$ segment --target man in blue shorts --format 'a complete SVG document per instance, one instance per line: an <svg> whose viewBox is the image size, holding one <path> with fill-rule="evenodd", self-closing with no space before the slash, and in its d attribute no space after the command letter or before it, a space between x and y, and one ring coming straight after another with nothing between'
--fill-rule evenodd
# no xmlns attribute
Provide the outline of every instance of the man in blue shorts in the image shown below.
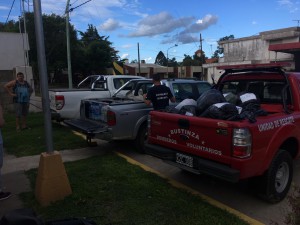
<svg viewBox="0 0 300 225"><path fill-rule="evenodd" d="M4 86L9 95L13 96L13 100L16 114L16 130L19 131L24 129L28 129L27 124L27 116L29 109L29 103L30 97L33 91L33 90L29 84L25 79L24 81L24 75L22 72L18 72L20 73L17 73L17 79L9 82Z"/></svg>

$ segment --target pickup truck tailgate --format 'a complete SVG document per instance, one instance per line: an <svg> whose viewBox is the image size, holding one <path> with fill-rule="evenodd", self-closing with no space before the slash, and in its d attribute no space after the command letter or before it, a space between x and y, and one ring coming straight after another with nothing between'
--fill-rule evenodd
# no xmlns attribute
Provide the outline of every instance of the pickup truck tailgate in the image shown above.
<svg viewBox="0 0 300 225"><path fill-rule="evenodd" d="M64 120L64 123L71 127L73 129L85 134L94 136L95 134L103 132L107 130L107 126L105 126L93 121L91 121L80 119L73 119L71 120Z"/></svg>
<svg viewBox="0 0 300 225"><path fill-rule="evenodd" d="M155 145L157 143L162 146L193 155L220 162L224 164L230 164L232 144L232 127L230 121L215 120L190 116L185 116L176 114L164 113L150 112L151 118L151 122L148 137L148 142Z"/></svg>

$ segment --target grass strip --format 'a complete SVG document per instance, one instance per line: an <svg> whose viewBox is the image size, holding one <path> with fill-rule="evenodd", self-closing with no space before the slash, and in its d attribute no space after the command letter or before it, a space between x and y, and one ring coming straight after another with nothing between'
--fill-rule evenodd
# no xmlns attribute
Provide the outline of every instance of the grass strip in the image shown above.
<svg viewBox="0 0 300 225"><path fill-rule="evenodd" d="M15 155L17 157L27 156L32 155L36 155L46 151L46 140L43 113L30 113L28 116L28 125L29 129L18 132L16 130L15 113L5 113L4 116L5 121L5 125L2 129L1 127L4 144L5 151L9 154ZM59 150L73 149L77 148L87 147L87 142L81 137L75 134L69 127L63 126L59 123L53 122L52 125L53 142L54 150L61 151Z"/></svg>
<svg viewBox="0 0 300 225"><path fill-rule="evenodd" d="M138 166L130 164L124 159L112 153L108 153L103 156L98 156L74 162L65 163L65 166L73 193L61 201L56 202L47 207L41 207L35 199L33 192L20 194L26 206L32 208L46 221L50 220L74 217L86 217L92 219L100 225L116 224L129 225L139 224L144 225L163 225L168 224L207 225L211 224L218 225L241 225L247 223L236 216L222 209L214 207L198 196L192 194L187 191L175 188L169 184L166 180L152 173L143 170ZM26 172L31 181L32 189L34 188L37 170L35 169Z"/></svg>

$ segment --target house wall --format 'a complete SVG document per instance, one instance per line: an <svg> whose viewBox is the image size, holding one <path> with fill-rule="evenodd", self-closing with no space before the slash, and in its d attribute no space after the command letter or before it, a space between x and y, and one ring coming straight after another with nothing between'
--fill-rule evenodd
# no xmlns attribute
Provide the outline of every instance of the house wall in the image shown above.
<svg viewBox="0 0 300 225"><path fill-rule="evenodd" d="M300 42L300 27L292 27L288 28L262 32L257 35L248 37L229 40L219 42L219 46L224 49L223 57L219 59L219 63L205 64L203 66L205 69L208 82L212 82L211 76L215 76L214 77L217 82L222 72L215 67L223 65L246 64L265 63L283 61L289 62L293 65L288 69L294 69L294 55L286 53L279 52L269 51L269 45L276 44L287 43Z"/></svg>
<svg viewBox="0 0 300 225"><path fill-rule="evenodd" d="M299 42L300 34L300 29L292 27L293 28L288 28L270 31L262 32L258 35L248 37L219 42L220 47L224 49L224 62L227 63L231 62L254 61L260 62L281 61L293 61L294 58L292 54L270 51L268 49L269 45L273 44L290 43L295 42Z"/></svg>
<svg viewBox="0 0 300 225"><path fill-rule="evenodd" d="M4 89L4 84L11 80L16 79L16 74L19 72L23 72L26 80L31 84L34 89L34 84L33 80L32 69L28 64L28 54L29 48L28 39L28 35L23 33L0 32L0 100L2 104L4 109L9 111L13 110L12 97L8 95ZM32 97L35 97L34 93Z"/></svg>
<svg viewBox="0 0 300 225"><path fill-rule="evenodd" d="M28 65L28 62L26 57L25 56L26 54L29 50L28 38L27 34L21 33L0 32L0 70L13 70L15 67L20 66L24 66Z"/></svg>

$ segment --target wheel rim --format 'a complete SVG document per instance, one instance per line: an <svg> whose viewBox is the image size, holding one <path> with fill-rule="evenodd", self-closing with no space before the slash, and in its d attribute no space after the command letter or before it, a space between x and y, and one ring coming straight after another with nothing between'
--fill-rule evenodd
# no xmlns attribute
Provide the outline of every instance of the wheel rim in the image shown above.
<svg viewBox="0 0 300 225"><path fill-rule="evenodd" d="M280 193L285 190L286 187L289 179L290 173L289 169L289 165L285 162L282 162L278 168L276 175L275 182L275 188L278 193Z"/></svg>

